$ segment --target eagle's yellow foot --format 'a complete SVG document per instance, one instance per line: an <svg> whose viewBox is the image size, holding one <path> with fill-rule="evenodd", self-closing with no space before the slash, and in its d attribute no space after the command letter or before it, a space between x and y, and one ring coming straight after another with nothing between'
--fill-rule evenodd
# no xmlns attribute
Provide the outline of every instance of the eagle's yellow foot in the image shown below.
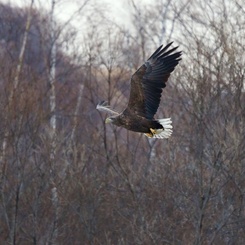
<svg viewBox="0 0 245 245"><path fill-rule="evenodd" d="M151 133L150 131L150 133L145 133L146 136L152 138L156 133L157 135L157 130L150 128Z"/></svg>
<svg viewBox="0 0 245 245"><path fill-rule="evenodd" d="M152 136L156 134L157 134L157 130L155 129L150 128L150 130L152 134Z"/></svg>
<svg viewBox="0 0 245 245"><path fill-rule="evenodd" d="M145 133L146 136L150 138L152 138L156 135L160 134L163 130L164 129L156 129L150 128L150 133Z"/></svg>
<svg viewBox="0 0 245 245"><path fill-rule="evenodd" d="M154 137L153 136L153 134L151 133L145 133L146 136L150 138Z"/></svg>

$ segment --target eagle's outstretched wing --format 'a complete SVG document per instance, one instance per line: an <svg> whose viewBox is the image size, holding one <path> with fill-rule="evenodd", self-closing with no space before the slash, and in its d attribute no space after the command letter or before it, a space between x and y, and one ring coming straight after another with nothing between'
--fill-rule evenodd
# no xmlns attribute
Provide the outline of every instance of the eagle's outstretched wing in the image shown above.
<svg viewBox="0 0 245 245"><path fill-rule="evenodd" d="M102 101L96 106L96 110L97 109L100 111L104 111L109 113L113 115L119 115L119 113L111 109L107 102L106 101Z"/></svg>
<svg viewBox="0 0 245 245"><path fill-rule="evenodd" d="M131 79L131 86L129 102L127 107L124 111L129 110L133 112L138 115L142 116L148 119L152 119L156 112L159 106L161 97L162 89L167 85L165 85L171 73L174 69L181 59L181 52L177 52L173 53L178 47L173 48L167 52L167 49L171 46L172 42L163 48L162 44L151 56L133 75Z"/></svg>

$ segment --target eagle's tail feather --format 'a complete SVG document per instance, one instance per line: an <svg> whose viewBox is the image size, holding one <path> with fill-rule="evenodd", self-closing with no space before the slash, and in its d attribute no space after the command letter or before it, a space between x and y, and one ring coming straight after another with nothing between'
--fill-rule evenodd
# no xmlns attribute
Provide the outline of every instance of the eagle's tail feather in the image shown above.
<svg viewBox="0 0 245 245"><path fill-rule="evenodd" d="M150 135L151 134L146 134L147 137L163 139L164 138L169 138L171 135L173 131L172 130L173 126L172 128L172 123L171 118L166 118L164 119L159 119L157 120L159 124L160 123L163 127L163 129L151 129L152 134Z"/></svg>

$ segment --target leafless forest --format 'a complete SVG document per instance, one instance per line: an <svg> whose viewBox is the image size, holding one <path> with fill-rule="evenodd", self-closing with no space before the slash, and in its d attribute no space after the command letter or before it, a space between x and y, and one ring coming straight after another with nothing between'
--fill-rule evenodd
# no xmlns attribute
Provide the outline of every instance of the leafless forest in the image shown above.
<svg viewBox="0 0 245 245"><path fill-rule="evenodd" d="M110 19L106 7L92 0L83 0L76 15L81 17L81 29L75 27L68 21L64 23L55 19L54 12L58 4L62 5L62 1L53 2L52 8L48 11L37 8L34 1L24 8L0 4L0 148L0 244L22 245L35 244L72 244L107 245L161 244L184 245L219 244L239 245L245 244L245 46L245 6L243 0L183 0L156 0L147 5L135 0L124 1L130 17L123 25ZM106 115L95 110L98 101L106 100L119 111L127 104L130 76L157 47L172 41L183 51L182 60L169 80L168 85L164 90L157 118L172 117L174 132L170 140L156 140L103 123Z"/></svg>

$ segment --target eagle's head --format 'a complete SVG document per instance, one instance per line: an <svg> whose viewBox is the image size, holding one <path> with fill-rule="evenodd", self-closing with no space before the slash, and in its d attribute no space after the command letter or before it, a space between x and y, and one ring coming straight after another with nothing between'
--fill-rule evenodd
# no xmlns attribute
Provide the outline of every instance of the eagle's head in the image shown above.
<svg viewBox="0 0 245 245"><path fill-rule="evenodd" d="M112 117L108 117L107 119L106 117L105 123L112 123L113 119L110 118Z"/></svg>
<svg viewBox="0 0 245 245"><path fill-rule="evenodd" d="M105 121L105 123L112 123L116 125L119 125L120 124L120 120L119 116L109 116L111 117L107 117Z"/></svg>

